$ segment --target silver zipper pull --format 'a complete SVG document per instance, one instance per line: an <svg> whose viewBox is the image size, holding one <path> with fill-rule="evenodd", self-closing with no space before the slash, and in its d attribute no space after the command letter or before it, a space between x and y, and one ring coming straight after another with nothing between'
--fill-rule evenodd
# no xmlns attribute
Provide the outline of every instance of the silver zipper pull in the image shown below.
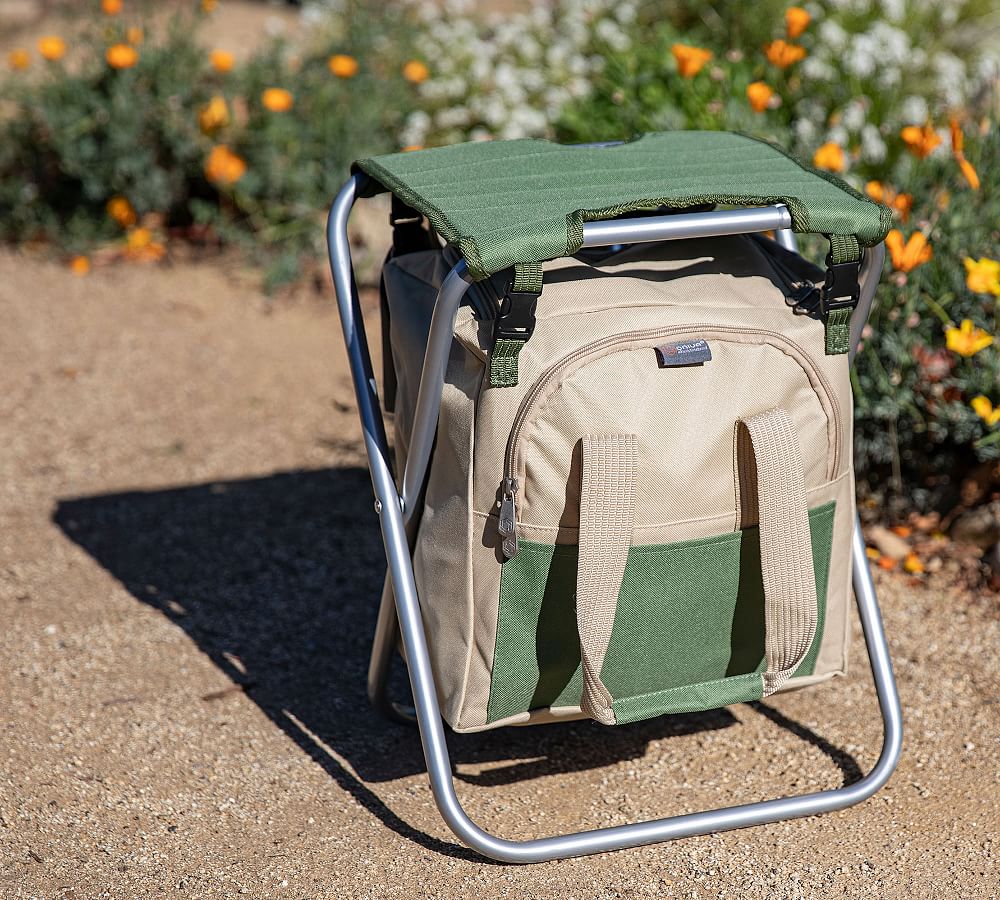
<svg viewBox="0 0 1000 900"><path fill-rule="evenodd" d="M502 550L505 557L509 559L513 557L517 551L516 518L516 503L517 481L512 478L504 478L503 489L499 515L498 531L502 538Z"/></svg>

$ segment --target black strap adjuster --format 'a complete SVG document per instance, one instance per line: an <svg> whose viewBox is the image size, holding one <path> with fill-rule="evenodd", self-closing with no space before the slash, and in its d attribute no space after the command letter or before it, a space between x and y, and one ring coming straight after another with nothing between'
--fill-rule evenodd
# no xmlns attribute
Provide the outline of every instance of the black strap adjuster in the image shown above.
<svg viewBox="0 0 1000 900"><path fill-rule="evenodd" d="M540 292L522 291L514 291L512 282L506 290L495 324L494 334L497 339L502 339L526 341L532 336L536 322L535 313Z"/></svg>
<svg viewBox="0 0 1000 900"><path fill-rule="evenodd" d="M841 309L853 309L857 307L860 297L860 285L859 280L861 264L860 260L841 263L832 263L828 255L825 282L820 291L820 309L824 316L831 311Z"/></svg>

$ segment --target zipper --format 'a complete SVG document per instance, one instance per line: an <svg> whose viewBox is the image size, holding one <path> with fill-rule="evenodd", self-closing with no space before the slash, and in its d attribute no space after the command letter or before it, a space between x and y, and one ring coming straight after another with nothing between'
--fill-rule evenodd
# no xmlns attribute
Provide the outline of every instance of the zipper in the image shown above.
<svg viewBox="0 0 1000 900"><path fill-rule="evenodd" d="M840 411L829 379L800 345L782 333L763 329L705 324L680 324L620 333L593 341L564 356L544 371L522 400L516 413L506 447L498 528L505 557L510 558L517 552L516 509L518 488L516 457L521 433L533 409L548 387L559 380L564 371L580 361L620 344L638 344L633 349L644 349L647 342L678 334L745 334L761 336L776 344L781 344L794 350L794 357L801 367L811 373L821 390L821 404L834 426L831 471L836 474L840 461L842 425Z"/></svg>

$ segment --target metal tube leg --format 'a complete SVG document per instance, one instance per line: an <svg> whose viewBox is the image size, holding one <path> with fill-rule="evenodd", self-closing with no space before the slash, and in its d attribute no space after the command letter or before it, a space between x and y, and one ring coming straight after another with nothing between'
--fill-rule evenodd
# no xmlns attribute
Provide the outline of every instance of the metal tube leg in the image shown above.
<svg viewBox="0 0 1000 900"><path fill-rule="evenodd" d="M388 696L388 679L389 671L399 635L398 622L391 581L387 573L382 593L373 640L368 672L367 687L368 698L372 705L380 714L389 719L401 723L412 724L416 722L416 715L413 707L391 701Z"/></svg>
<svg viewBox="0 0 1000 900"><path fill-rule="evenodd" d="M858 782L838 789L578 833L519 842L498 838L484 831L468 818L457 798L413 574L401 500L391 474L386 441L352 273L346 223L359 183L357 176L347 183L332 207L327 231L333 274L376 499L378 513L428 772L436 803L447 824L461 840L484 855L503 861L527 863L607 851L842 809L869 797L888 780L900 756L903 721L859 524L853 536L855 592L885 730L882 752L873 770Z"/></svg>

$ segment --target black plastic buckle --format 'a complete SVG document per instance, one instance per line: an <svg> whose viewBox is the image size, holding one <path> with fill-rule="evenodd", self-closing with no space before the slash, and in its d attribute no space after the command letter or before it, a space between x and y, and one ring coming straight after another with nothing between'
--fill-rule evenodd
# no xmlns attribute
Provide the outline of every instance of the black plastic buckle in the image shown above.
<svg viewBox="0 0 1000 900"><path fill-rule="evenodd" d="M829 255L826 261L826 279L820 293L820 311L825 317L830 311L847 308L852 309L857 307L860 297L860 287L859 280L861 264L861 260L843 263L833 264Z"/></svg>
<svg viewBox="0 0 1000 900"><path fill-rule="evenodd" d="M497 339L506 339L526 341L531 337L536 323L535 312L540 292L530 292L514 291L512 281L506 291L496 320L494 334Z"/></svg>

